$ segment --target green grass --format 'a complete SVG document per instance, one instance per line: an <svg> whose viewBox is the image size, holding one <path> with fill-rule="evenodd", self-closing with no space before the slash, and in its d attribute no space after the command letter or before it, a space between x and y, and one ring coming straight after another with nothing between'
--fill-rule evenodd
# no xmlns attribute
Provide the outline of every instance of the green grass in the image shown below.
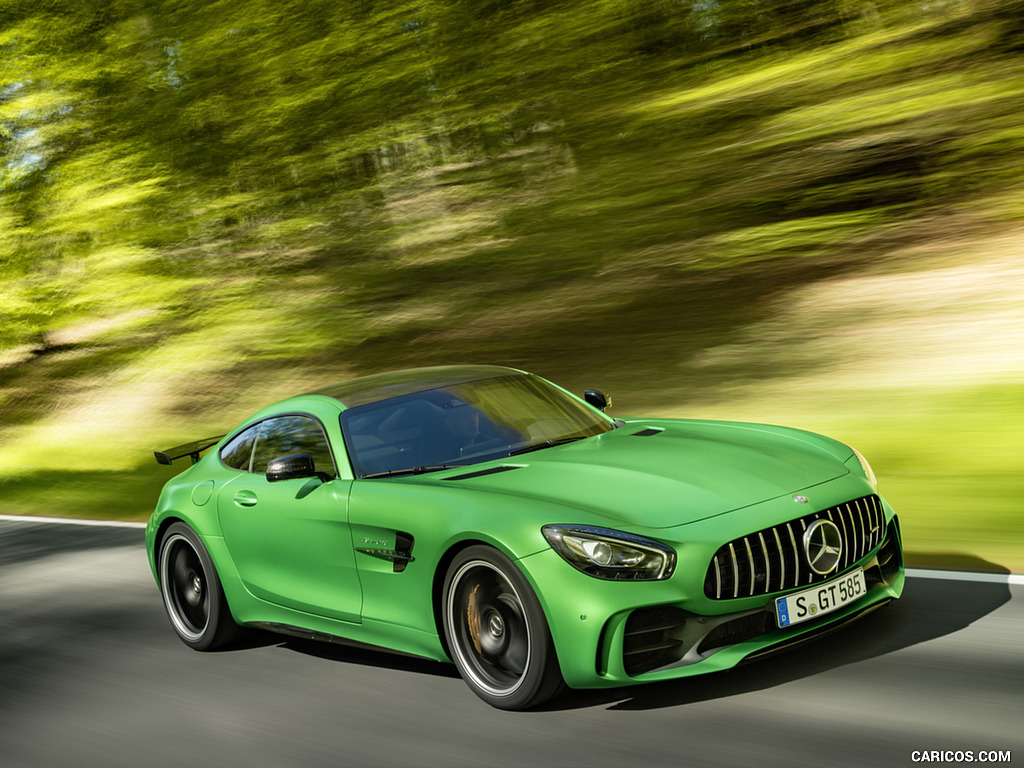
<svg viewBox="0 0 1024 768"><path fill-rule="evenodd" d="M171 471L160 471L155 462L153 467L140 467L136 470L75 472L41 471L0 479L0 514L107 520L145 521L155 505L162 485L179 467Z"/></svg>

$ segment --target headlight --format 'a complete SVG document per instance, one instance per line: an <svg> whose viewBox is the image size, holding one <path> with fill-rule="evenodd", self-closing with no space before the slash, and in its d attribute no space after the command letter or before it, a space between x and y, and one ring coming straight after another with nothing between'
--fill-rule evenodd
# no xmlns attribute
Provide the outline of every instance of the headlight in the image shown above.
<svg viewBox="0 0 1024 768"><path fill-rule="evenodd" d="M582 572L594 577L607 580L664 580L671 576L675 566L676 556L674 550L662 544L639 536L604 528L579 525L548 525L541 528L544 536L554 549L569 563Z"/></svg>
<svg viewBox="0 0 1024 768"><path fill-rule="evenodd" d="M877 488L877 479L869 463L860 452L855 449L852 449L864 472L867 478L873 487Z"/></svg>

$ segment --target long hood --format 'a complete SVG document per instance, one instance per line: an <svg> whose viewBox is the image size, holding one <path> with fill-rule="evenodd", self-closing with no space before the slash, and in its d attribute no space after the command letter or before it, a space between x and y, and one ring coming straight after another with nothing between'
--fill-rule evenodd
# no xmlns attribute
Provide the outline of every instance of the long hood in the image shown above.
<svg viewBox="0 0 1024 768"><path fill-rule="evenodd" d="M629 422L612 432L566 445L547 448L505 460L503 470L486 474L457 472L438 482L551 502L579 510L579 519L558 522L599 522L629 527L665 528L694 522L788 494L793 494L850 472L843 462L853 453L840 443L810 433L779 427L739 423L678 420L646 420Z"/></svg>

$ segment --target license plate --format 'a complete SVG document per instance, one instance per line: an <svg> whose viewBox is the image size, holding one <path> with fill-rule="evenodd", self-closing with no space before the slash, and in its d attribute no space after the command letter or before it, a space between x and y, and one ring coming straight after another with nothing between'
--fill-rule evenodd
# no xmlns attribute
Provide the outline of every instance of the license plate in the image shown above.
<svg viewBox="0 0 1024 768"><path fill-rule="evenodd" d="M775 602L778 627L786 627L813 619L836 610L862 597L867 592L863 569L859 568L854 571L832 581L824 583L801 592L778 598Z"/></svg>

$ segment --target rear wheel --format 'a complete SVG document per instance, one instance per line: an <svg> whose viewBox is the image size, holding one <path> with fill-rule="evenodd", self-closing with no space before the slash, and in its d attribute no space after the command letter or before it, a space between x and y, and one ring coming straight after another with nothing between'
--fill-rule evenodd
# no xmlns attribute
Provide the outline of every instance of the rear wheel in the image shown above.
<svg viewBox="0 0 1024 768"><path fill-rule="evenodd" d="M178 522L169 527L161 543L158 560L158 570L164 605L174 630L185 644L197 650L214 650L225 647L238 638L241 630L233 621L216 571L207 551L196 533L186 523Z"/></svg>
<svg viewBox="0 0 1024 768"><path fill-rule="evenodd" d="M459 553L449 568L444 589L444 628L451 656L464 680L479 697L497 708L515 710L538 705L558 693L563 683L549 629L542 608L527 580L510 560L495 549L484 546L473 546Z"/></svg>

